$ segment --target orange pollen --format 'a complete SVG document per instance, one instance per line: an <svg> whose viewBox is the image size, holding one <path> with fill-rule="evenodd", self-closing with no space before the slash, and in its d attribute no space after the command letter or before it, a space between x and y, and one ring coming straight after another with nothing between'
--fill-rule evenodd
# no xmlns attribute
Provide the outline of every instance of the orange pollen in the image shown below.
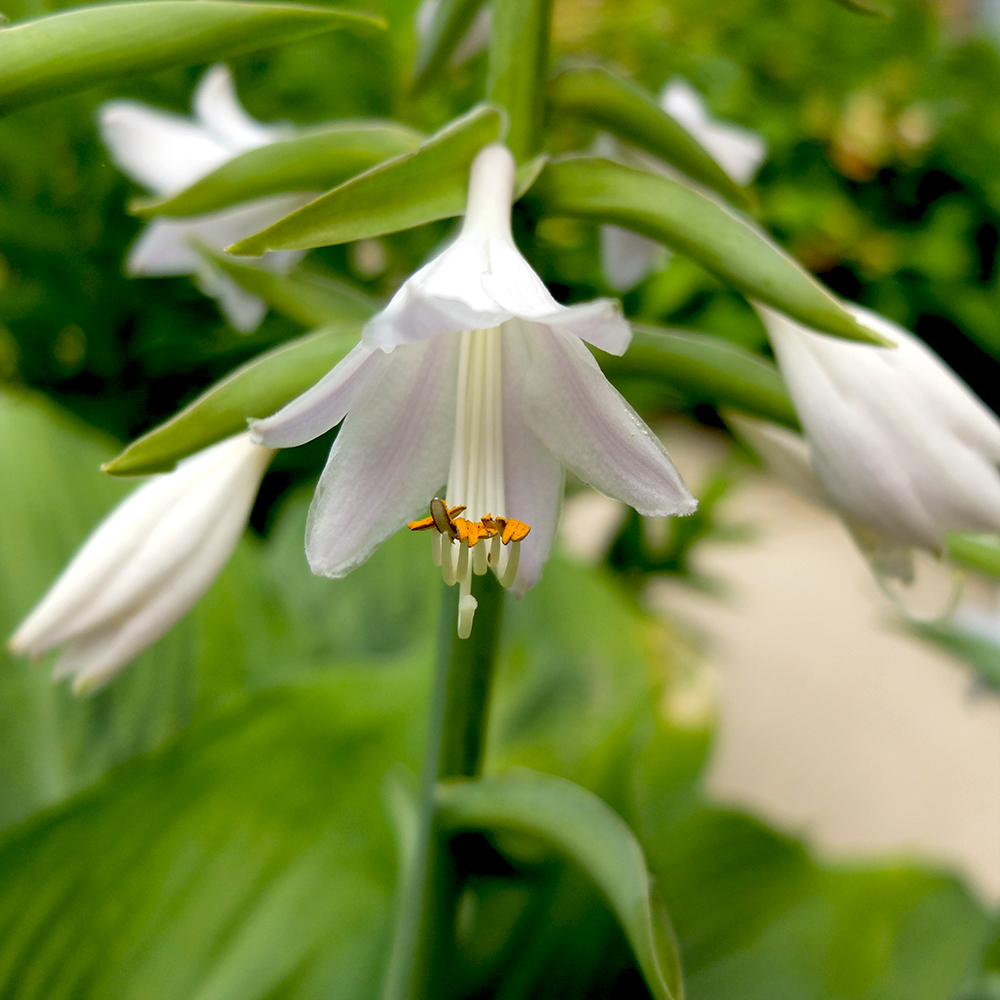
<svg viewBox="0 0 1000 1000"><path fill-rule="evenodd" d="M502 543L506 545L513 541L518 542L525 538L530 531L530 526L519 520L497 516L489 513L477 522L470 521L458 515L467 508L463 504L448 508L441 498L434 498L431 502L431 516L408 522L407 527L414 531L423 531L433 528L442 534L448 535L450 540L464 542L472 549L481 539L494 537L500 534Z"/></svg>

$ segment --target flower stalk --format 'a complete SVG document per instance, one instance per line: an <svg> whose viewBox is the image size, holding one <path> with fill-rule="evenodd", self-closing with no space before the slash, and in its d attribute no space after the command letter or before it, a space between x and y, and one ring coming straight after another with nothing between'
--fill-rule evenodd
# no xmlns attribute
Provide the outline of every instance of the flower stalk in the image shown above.
<svg viewBox="0 0 1000 1000"><path fill-rule="evenodd" d="M443 973L452 944L455 906L459 889L447 845L436 826L435 791L438 781L454 777L475 777L481 774L485 752L489 708L502 621L503 589L492 573L477 577L473 589L479 606L478 625L468 642L456 636L449 587L443 593L438 650L423 775L418 833L411 873L402 890L395 937L382 1000L416 1000L444 995Z"/></svg>

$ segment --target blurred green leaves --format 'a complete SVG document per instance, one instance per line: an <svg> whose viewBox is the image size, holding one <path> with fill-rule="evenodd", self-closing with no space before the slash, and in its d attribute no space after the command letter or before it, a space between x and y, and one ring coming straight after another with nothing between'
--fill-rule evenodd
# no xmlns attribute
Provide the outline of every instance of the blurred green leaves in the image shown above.
<svg viewBox="0 0 1000 1000"><path fill-rule="evenodd" d="M268 45L273 45L340 28L371 32L385 26L381 19L334 8L288 3L246 3L235 0L201 0L196 5L178 0L134 0L130 2L88 6L12 25L0 31L0 111L60 94L70 93L126 75L152 72L172 65L197 63Z"/></svg>

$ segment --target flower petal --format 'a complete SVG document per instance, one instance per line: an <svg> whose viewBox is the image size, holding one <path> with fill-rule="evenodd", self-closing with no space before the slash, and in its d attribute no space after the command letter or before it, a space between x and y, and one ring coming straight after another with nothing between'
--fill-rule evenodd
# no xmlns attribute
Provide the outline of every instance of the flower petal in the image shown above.
<svg viewBox="0 0 1000 1000"><path fill-rule="evenodd" d="M644 236L613 224L605 224L600 227L599 234L602 271L609 286L619 292L627 291L634 287L655 269L658 260L663 261L670 252L660 244Z"/></svg>
<svg viewBox="0 0 1000 1000"><path fill-rule="evenodd" d="M255 200L234 208L189 218L156 218L142 233L130 251L126 263L126 270L130 275L167 276L197 273L203 267L203 259L194 247L198 242L214 250L220 250L268 225L304 204L311 196L307 194L284 194ZM263 266L280 271L288 268L290 258L284 254L264 256Z"/></svg>
<svg viewBox="0 0 1000 1000"><path fill-rule="evenodd" d="M767 155L767 143L759 134L728 122L719 122L709 117L700 94L685 81L679 79L670 82L661 92L660 103L662 108L689 131L737 184L746 185L751 181Z"/></svg>
<svg viewBox="0 0 1000 1000"><path fill-rule="evenodd" d="M10 641L10 648L37 656L55 646L97 629L112 627L131 614L131 610L176 571L176 566L197 555L206 538L229 525L241 533L261 478L273 454L253 444L245 433L210 447L183 462L171 473L151 478L116 507L97 528Z"/></svg>
<svg viewBox="0 0 1000 1000"><path fill-rule="evenodd" d="M174 565L170 574L121 620L108 621L68 643L54 670L54 678L75 675L73 687L76 692L91 691L109 681L145 649L168 631L198 601L221 571L243 533L255 489L248 502L234 505L233 516L227 516L199 544L188 559Z"/></svg>
<svg viewBox="0 0 1000 1000"><path fill-rule="evenodd" d="M560 462L539 439L526 421L526 407L523 382L531 362L522 324L516 321L504 325L502 345L503 385L503 424L506 514L531 526L530 534L521 542L518 570L511 592L519 599L537 582L550 553L558 522L564 487L564 472Z"/></svg>
<svg viewBox="0 0 1000 1000"><path fill-rule="evenodd" d="M358 344L322 379L273 415L263 419L251 421L251 433L255 442L273 448L295 447L312 440L339 424L363 395L375 393L381 379L388 369L390 356L377 349Z"/></svg>
<svg viewBox="0 0 1000 1000"><path fill-rule="evenodd" d="M115 100L104 103L98 111L98 127L112 161L123 173L158 195L167 195L179 192L232 158L232 150L207 133L200 126L181 116L154 109L140 102L125 100Z"/></svg>
<svg viewBox="0 0 1000 1000"><path fill-rule="evenodd" d="M849 344L813 332L759 305L790 393L811 446L814 464L828 495L838 509L890 543L940 550L945 532L956 530L1000 530L1000 425L980 401L937 358L910 335L879 318L878 332L889 332L899 345L895 349ZM858 313L864 322L873 322L871 315Z"/></svg>
<svg viewBox="0 0 1000 1000"><path fill-rule="evenodd" d="M600 491L628 503L641 514L653 516L690 514L698 507L661 443L604 376L592 355L580 341L539 325L525 333L533 356L525 393L529 423L542 442L569 468Z"/></svg>
<svg viewBox="0 0 1000 1000"><path fill-rule="evenodd" d="M286 126L272 126L262 125L248 114L239 101L231 71L225 64L216 64L205 73L193 95L192 106L197 118L207 133L216 141L228 149L232 155L271 143L294 134L294 130Z"/></svg>
<svg viewBox="0 0 1000 1000"><path fill-rule="evenodd" d="M248 334L257 329L267 312L268 306L262 298L247 291L228 275L204 260L194 280L198 288L204 295L215 298L221 311L231 326L240 333Z"/></svg>
<svg viewBox="0 0 1000 1000"><path fill-rule="evenodd" d="M366 392L353 406L336 439L312 503L306 530L306 552L314 574L341 577L365 560L383 540L426 507L448 476L454 424L459 337L453 334L388 354L382 363L385 369L376 392Z"/></svg>

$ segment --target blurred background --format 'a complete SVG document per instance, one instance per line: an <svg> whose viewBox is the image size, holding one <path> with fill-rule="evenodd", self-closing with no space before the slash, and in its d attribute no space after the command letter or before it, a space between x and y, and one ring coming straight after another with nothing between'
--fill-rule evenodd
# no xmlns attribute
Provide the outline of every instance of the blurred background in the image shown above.
<svg viewBox="0 0 1000 1000"><path fill-rule="evenodd" d="M704 780L712 802L745 810L783 835L806 838L824 864L912 861L959 873L980 906L1000 903L1000 634L994 583L971 580L966 598L987 644L963 660L961 644L916 635L875 585L837 520L783 490L727 435L715 410L677 385L620 385L661 432L702 506L697 516L672 524L645 522L573 483L561 532L561 549L542 586L513 611L498 709L499 758L589 778L617 808L610 735L625 694L570 684L568 658L605 667L633 657L684 755L707 762ZM1000 403L1000 5L982 0L894 0L889 19L865 16L826 0L555 0L553 59L598 58L623 68L654 92L678 76L702 92L712 114L761 133L770 151L755 184L762 224L830 288L907 326L934 348L995 411ZM102 513L132 485L100 476L97 465L239 364L305 330L273 311L251 335L238 334L187 278L128 279L121 263L142 225L125 207L141 191L110 164L93 122L101 101L124 95L184 114L202 66L43 103L0 120L0 504L0 623L9 633ZM330 443L328 438L278 456L253 511L252 536L197 610L108 689L81 703L48 684L42 667L0 660L0 825L9 828L67 799L115 766L160 746L249 693L303 684L337 665L362 671L346 686L419 705L420 687L389 695L394 670L425 655L435 631L437 587L422 545L401 536L345 581L315 580L300 552L305 505ZM414 44L412 0L370 0L391 26L385 35L362 38L333 34L231 62L242 102L257 120L310 123L343 117L396 117L429 132L480 98L486 57L474 55L417 99L406 91ZM746 302L689 259L677 256L622 297L627 314L643 321L710 332L770 357L763 328ZM596 228L578 221L534 219L530 200L518 207L517 238L558 299L569 302L612 293L601 274ZM446 221L361 246L314 250L306 265L383 299L449 234ZM672 904L694 921L692 944L674 912L694 973L693 996L723 996L711 957L722 939L679 888ZM579 703L589 706L585 736L539 736ZM577 124L553 123L553 148L585 148L594 137ZM0 10L14 21L59 7L37 0L0 0ZM628 654L610 652L622 627L636 637ZM569 600L580 610L555 627Z"/></svg>

